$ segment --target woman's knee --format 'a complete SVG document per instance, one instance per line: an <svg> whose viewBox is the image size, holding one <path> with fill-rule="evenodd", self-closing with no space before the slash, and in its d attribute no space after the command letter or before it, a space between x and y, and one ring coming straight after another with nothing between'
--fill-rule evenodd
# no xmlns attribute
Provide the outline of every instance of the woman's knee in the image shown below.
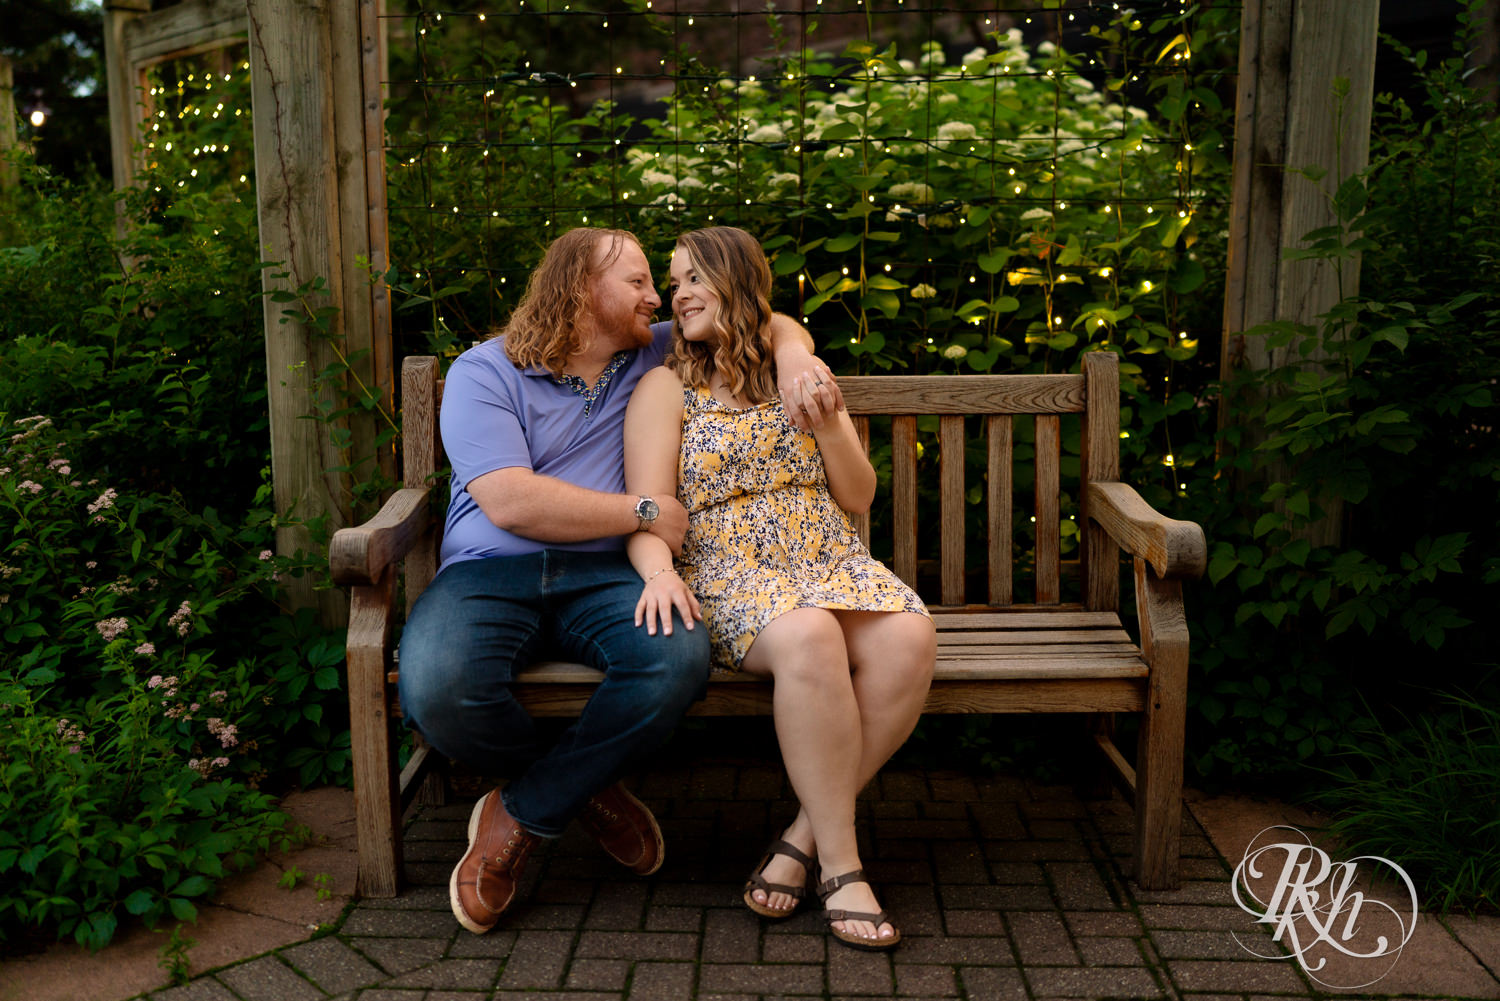
<svg viewBox="0 0 1500 1001"><path fill-rule="evenodd" d="M906 687L928 687L934 674L937 646L935 626L930 618L914 613L885 613L880 620L860 622L850 627L867 630L857 641L851 641L851 648L856 651L854 667L856 672L873 672L886 681Z"/></svg>
<svg viewBox="0 0 1500 1001"><path fill-rule="evenodd" d="M747 668L771 675L778 682L788 681L809 684L846 683L849 676L849 658L844 636L837 619L827 609L803 608L786 613L774 620L758 635L746 657Z"/></svg>

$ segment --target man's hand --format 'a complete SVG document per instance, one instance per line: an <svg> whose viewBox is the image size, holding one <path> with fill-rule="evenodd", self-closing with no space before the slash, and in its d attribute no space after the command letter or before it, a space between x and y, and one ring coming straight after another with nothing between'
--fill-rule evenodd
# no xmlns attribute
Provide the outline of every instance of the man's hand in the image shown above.
<svg viewBox="0 0 1500 1001"><path fill-rule="evenodd" d="M674 556L680 556L688 524L688 514L684 506L673 496L653 496L658 506L658 515L648 531L667 543Z"/></svg>
<svg viewBox="0 0 1500 1001"><path fill-rule="evenodd" d="M801 368L785 366L778 355L778 387L786 414L793 425L800 430L809 431L820 428L846 407L841 392L831 371L814 355L806 354L807 363Z"/></svg>

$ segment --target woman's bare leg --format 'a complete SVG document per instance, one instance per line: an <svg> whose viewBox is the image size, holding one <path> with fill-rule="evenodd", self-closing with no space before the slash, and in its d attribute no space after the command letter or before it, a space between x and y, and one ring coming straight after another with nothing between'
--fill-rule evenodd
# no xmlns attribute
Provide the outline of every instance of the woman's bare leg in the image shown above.
<svg viewBox="0 0 1500 1001"><path fill-rule="evenodd" d="M854 670L849 684L858 716L858 759L855 766L853 791L855 796L908 737L918 718L929 686L935 657L935 636L930 619L914 613L832 612L842 636L843 651ZM782 736L783 755L803 809L782 837L812 855L816 846L822 879L860 867L839 860L846 857L857 860L857 847L850 856L843 848L832 852L817 838L817 830L823 827L806 807L808 801L793 772L792 759L808 751L805 723L784 725L777 655L799 656L803 650L781 651L786 638L779 633L745 661L744 669L776 677L775 709L779 736L795 729L792 748ZM868 887L857 883L834 894L828 905L851 910L879 910ZM795 884L802 878L801 866L789 858L776 857L766 869L768 881ZM784 894L754 891L753 898L778 910L792 907L793 899ZM847 922L844 929L868 937L876 933L869 922ZM795 636L787 646L800 646L804 617L793 621ZM853 797L849 799L847 833L853 834ZM826 653L812 655L824 664L837 661ZM832 636L823 635L820 644L833 648ZM791 708L793 714L806 713L810 706ZM837 781L841 798L845 779L841 773ZM815 627L820 633L827 628L826 620ZM768 633L763 632L756 642L759 646ZM784 670L804 670L791 665ZM863 897L868 903L852 902Z"/></svg>
<svg viewBox="0 0 1500 1001"><path fill-rule="evenodd" d="M861 868L854 828L855 799L860 788L859 767L862 756L861 722L842 629L837 619L825 609L796 609L776 618L758 635L741 665L744 670L773 678L773 718L788 777L803 809L812 840L816 841L822 870L831 875ZM829 908L878 912L879 906L869 885L853 884L839 889L828 901ZM871 922L839 922L842 931L876 939L880 933ZM787 859L772 860L793 867L784 880L767 868L766 878L773 882L796 882L801 867ZM793 903L785 894L772 893L765 902L778 910Z"/></svg>
<svg viewBox="0 0 1500 1001"><path fill-rule="evenodd" d="M861 722L861 753L858 786L862 790L909 736L918 720L931 682L936 652L935 630L930 619L915 613L885 612L853 612L833 610L844 633L845 645L853 670L853 685ZM817 846L806 810L800 811L782 837L812 856ZM794 861L777 858L767 870L767 878L777 882L796 881L800 867ZM775 893L771 907L790 907L790 898ZM825 869L828 877L839 873Z"/></svg>

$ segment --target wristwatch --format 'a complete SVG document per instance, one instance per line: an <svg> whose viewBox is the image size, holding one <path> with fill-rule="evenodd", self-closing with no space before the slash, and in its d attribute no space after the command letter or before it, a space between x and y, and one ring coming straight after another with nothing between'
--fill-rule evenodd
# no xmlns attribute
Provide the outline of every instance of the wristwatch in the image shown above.
<svg viewBox="0 0 1500 1001"><path fill-rule="evenodd" d="M640 496L634 508L634 512L638 520L638 525L636 531L648 531L654 523L659 514L659 506L650 496Z"/></svg>

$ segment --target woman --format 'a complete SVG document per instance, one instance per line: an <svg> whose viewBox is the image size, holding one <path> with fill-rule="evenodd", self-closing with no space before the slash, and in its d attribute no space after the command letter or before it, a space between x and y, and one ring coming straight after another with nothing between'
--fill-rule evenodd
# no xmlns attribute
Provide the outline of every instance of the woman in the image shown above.
<svg viewBox="0 0 1500 1001"><path fill-rule="evenodd" d="M689 510L689 529L676 568L665 542L644 532L630 538L627 551L645 583L636 624L670 631L671 610L706 621L717 669L745 671L773 679L773 721L800 812L749 878L743 897L752 911L770 918L790 917L813 882L836 939L859 949L890 949L901 939L862 873L854 826L856 795L909 735L919 717L935 665L935 630L919 597L863 549L847 513L868 510L877 480L847 412L840 410L808 434L791 426L778 396L768 334L770 272L761 246L741 229L719 227L684 233L671 256L670 298L674 312L674 342L663 366L644 375L630 402L625 425L626 487L631 493L675 493ZM824 370L812 382L798 381L793 403L810 409L832 377Z"/></svg>

